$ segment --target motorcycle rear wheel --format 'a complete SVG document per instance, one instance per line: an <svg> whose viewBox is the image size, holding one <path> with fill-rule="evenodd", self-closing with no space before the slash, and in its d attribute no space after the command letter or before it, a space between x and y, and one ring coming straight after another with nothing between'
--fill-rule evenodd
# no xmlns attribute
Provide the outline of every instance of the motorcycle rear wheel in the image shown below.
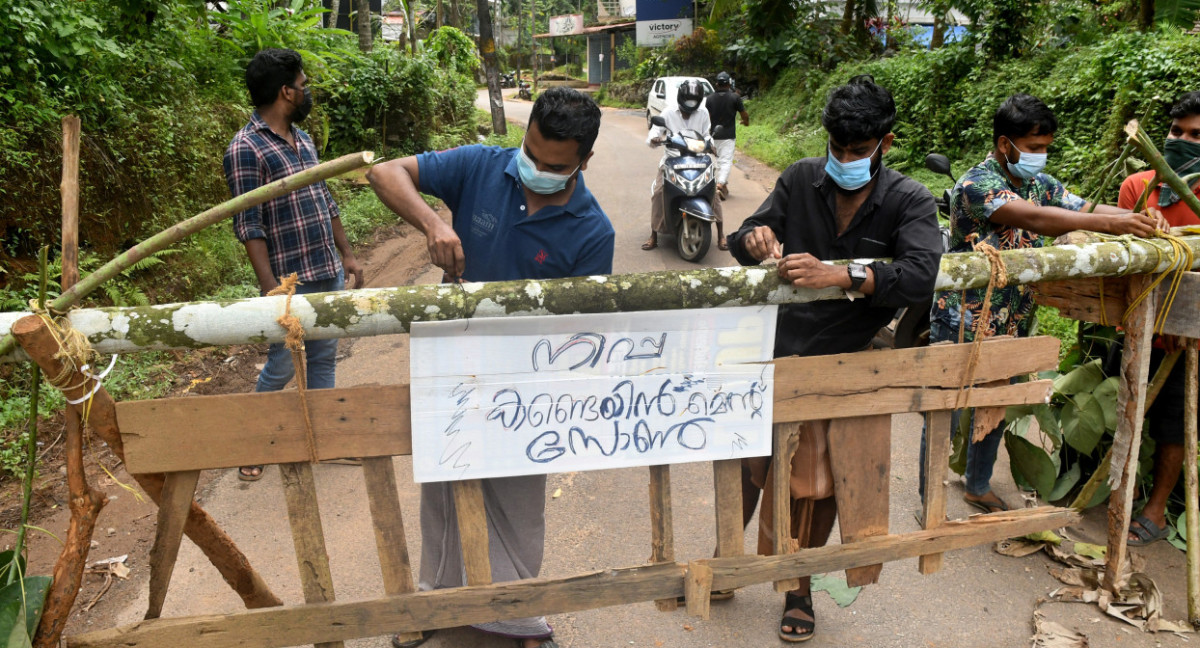
<svg viewBox="0 0 1200 648"><path fill-rule="evenodd" d="M711 244L712 236L712 228L709 222L697 218L681 215L679 230L676 239L678 252L681 258L687 261L699 263L707 253Z"/></svg>

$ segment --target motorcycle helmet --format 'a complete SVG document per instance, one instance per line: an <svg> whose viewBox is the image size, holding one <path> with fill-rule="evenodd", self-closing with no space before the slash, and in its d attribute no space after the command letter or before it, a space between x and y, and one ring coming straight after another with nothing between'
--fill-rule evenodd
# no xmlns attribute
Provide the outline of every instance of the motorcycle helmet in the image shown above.
<svg viewBox="0 0 1200 648"><path fill-rule="evenodd" d="M676 98L681 111L685 115L689 115L697 110L701 104L704 98L704 93L699 83L694 80L688 80L679 85Z"/></svg>
<svg viewBox="0 0 1200 648"><path fill-rule="evenodd" d="M721 87L730 86L732 83L732 78L727 72L723 71L716 76L716 86Z"/></svg>

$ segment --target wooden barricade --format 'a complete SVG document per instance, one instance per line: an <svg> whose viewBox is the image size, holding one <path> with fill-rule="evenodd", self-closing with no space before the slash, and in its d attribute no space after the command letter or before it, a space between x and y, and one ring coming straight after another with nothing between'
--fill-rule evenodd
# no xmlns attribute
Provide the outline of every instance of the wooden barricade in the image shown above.
<svg viewBox="0 0 1200 648"><path fill-rule="evenodd" d="M1109 500L1106 563L1103 587L1111 592L1117 592L1126 559L1127 535L1132 515L1144 417L1151 345L1156 316L1164 306L1167 281L1130 311L1130 306L1151 284L1153 277L1144 274L1126 277L1102 279L1095 278L1034 284L1038 302L1058 309L1065 316L1084 321L1125 327L1125 338L1121 361L1121 378L1117 404L1118 424L1113 441L1110 482L1112 493ZM1200 337L1200 273L1188 272L1183 275L1162 327L1162 333L1190 339L1189 346ZM1195 599L1200 593L1191 589L1188 596Z"/></svg>
<svg viewBox="0 0 1200 648"><path fill-rule="evenodd" d="M454 491L468 579L467 587L415 593L391 457L412 453L407 384L310 391L308 396L320 459L361 456L387 597L367 601L335 602L308 459L309 447L296 391L156 400L120 404L118 414L130 473L161 472L168 474L151 563L150 609L144 622L67 638L68 647L191 647L339 645L343 640L648 601L673 610L677 596L685 596L689 613L707 618L710 591L773 581L785 588L802 576L845 569L853 582L874 582L882 563L921 555L921 572L937 571L942 552L1068 525L1079 520L1076 512L1050 507L976 516L964 521L945 522L945 458L949 455L950 408L1046 403L1052 389L1049 380L988 386L997 381L1055 366L1059 344L1054 338L994 339L983 343L972 384L961 390L971 345L939 345L926 348L776 360L774 415L777 462L784 468L800 420L861 418L850 438L830 438L841 457L834 460L844 544L795 551L785 537L776 537L776 556L742 556L740 463L736 460L713 462L718 547L715 557L676 562L672 533L669 467L650 467L653 563L560 578L491 583L482 495L478 480L456 481ZM180 522L190 504L199 470L280 463L306 604L220 615L159 619L182 535ZM890 535L887 525L891 416L910 412L926 412L929 451L923 531ZM776 511L775 528L789 529L788 470L779 470L771 487L785 506Z"/></svg>

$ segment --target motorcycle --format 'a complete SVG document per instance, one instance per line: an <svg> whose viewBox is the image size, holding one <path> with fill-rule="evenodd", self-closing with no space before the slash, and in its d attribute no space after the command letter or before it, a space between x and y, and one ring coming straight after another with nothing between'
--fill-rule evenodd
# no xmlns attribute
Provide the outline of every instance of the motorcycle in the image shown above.
<svg viewBox="0 0 1200 648"><path fill-rule="evenodd" d="M664 184L661 196L666 230L661 233L675 236L678 254L686 261L698 262L705 256L712 242L712 225L715 220L715 213L712 207L716 192L715 174L716 168L711 141L708 137L693 130L685 130L678 133L665 132L665 145L669 152L664 164ZM666 128L663 116L655 116L650 119L652 125Z"/></svg>
<svg viewBox="0 0 1200 648"><path fill-rule="evenodd" d="M925 346L929 344L932 297L928 302L901 309L891 323L877 333L873 341L873 346L877 348L905 348ZM944 155L932 153L925 158L926 168L938 174L947 176L951 183L951 188L945 189L941 196L934 195L937 211L943 219L949 219L951 190L956 182L949 159ZM943 252L948 252L950 247L950 231L946 226L939 226Z"/></svg>
<svg viewBox="0 0 1200 648"><path fill-rule="evenodd" d="M532 96L530 83L523 80L518 80L518 98L529 101L532 101Z"/></svg>
<svg viewBox="0 0 1200 648"><path fill-rule="evenodd" d="M501 73L500 78L500 84L501 88L516 88L515 72L510 72L508 73Z"/></svg>

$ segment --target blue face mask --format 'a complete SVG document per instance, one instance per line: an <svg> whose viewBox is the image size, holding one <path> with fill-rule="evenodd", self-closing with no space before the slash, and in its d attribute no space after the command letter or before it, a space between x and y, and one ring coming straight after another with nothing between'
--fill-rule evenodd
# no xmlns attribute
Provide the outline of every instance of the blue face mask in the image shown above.
<svg viewBox="0 0 1200 648"><path fill-rule="evenodd" d="M539 171L534 163L525 152L525 144L523 140L517 151L517 162L520 179L523 185L532 192L543 195L553 194L562 191L570 180L572 176L579 168L578 166L570 173L564 175L550 172Z"/></svg>
<svg viewBox="0 0 1200 648"><path fill-rule="evenodd" d="M846 163L839 162L827 149L827 161L825 168L827 175L832 178L837 185L846 191L854 191L863 187L869 183L873 177L871 170L872 161L875 154L880 148L882 144L882 137L874 150L865 158Z"/></svg>
<svg viewBox="0 0 1200 648"><path fill-rule="evenodd" d="M1010 145L1019 153L1019 158L1016 163L1006 160L1009 172L1015 176L1023 180L1030 180L1043 170L1047 162L1048 154L1044 153L1039 154L1023 152L1009 139Z"/></svg>

